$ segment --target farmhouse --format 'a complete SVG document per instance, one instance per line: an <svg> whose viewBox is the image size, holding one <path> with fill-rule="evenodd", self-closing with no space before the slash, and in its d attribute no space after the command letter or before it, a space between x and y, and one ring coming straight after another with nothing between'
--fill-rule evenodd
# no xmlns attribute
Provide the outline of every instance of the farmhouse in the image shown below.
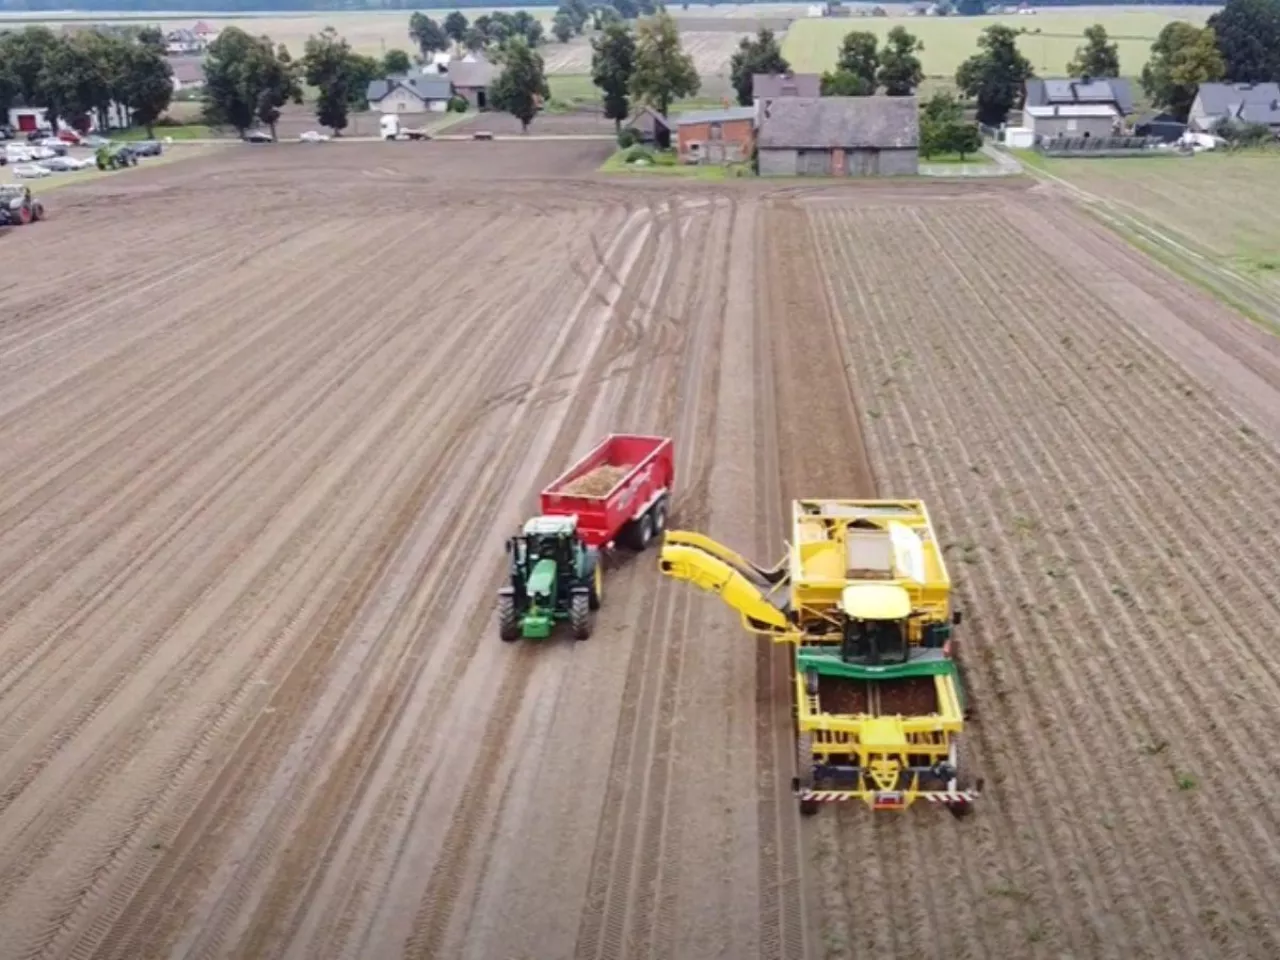
<svg viewBox="0 0 1280 960"><path fill-rule="evenodd" d="M847 176L912 175L918 173L919 151L918 101L915 97L872 96L868 97L801 97L776 99L763 111L758 138L759 172L763 175L820 175Z"/></svg>
<svg viewBox="0 0 1280 960"><path fill-rule="evenodd" d="M1031 78L1026 81L1024 107L1068 106L1112 107L1115 115L1122 118L1133 112L1134 104L1132 90L1128 80L1116 78Z"/></svg>
<svg viewBox="0 0 1280 960"><path fill-rule="evenodd" d="M755 125L755 107L735 107L715 111L699 111L682 114L671 118L677 129L678 156L682 163L701 164L720 164L750 160L754 141Z"/></svg>
<svg viewBox="0 0 1280 960"><path fill-rule="evenodd" d="M168 62L172 72L172 82L175 93L202 88L205 84L205 77L202 57L169 57Z"/></svg>
<svg viewBox="0 0 1280 960"><path fill-rule="evenodd" d="M368 86L366 96L372 109L387 114L408 114L428 112L444 112L452 95L452 85L448 76L419 74L392 77L371 81Z"/></svg>
<svg viewBox="0 0 1280 960"><path fill-rule="evenodd" d="M1273 133L1280 135L1280 84L1272 82L1255 84L1204 83L1200 85L1190 110L1188 123L1191 130L1210 133L1222 122L1229 119L1238 123L1270 126Z"/></svg>
<svg viewBox="0 0 1280 960"><path fill-rule="evenodd" d="M469 55L463 59L449 62L445 68L446 76L452 83L455 93L467 100L470 108L481 110L487 109L487 93L494 80L495 68L485 57Z"/></svg>
<svg viewBox="0 0 1280 960"><path fill-rule="evenodd" d="M1031 132L1033 138L1080 137L1110 137L1120 135L1124 120L1118 115L1114 106L1110 104L1055 104L1039 106L1025 106L1023 112L1023 127Z"/></svg>

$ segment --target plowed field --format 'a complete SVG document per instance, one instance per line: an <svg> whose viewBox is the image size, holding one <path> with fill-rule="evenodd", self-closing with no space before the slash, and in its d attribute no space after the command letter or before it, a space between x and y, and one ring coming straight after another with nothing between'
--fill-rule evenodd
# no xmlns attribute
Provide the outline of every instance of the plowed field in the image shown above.
<svg viewBox="0 0 1280 960"><path fill-rule="evenodd" d="M49 222L0 236L8 289L0 334L0 957L806 958L811 957L1274 957L1280 950L1280 802L1267 787L1266 748L1280 704L1277 587L1277 350L1234 317L1147 267L1058 200L1015 184L847 189L602 180L588 174L608 144L439 144L242 150L56 192ZM786 652L750 640L717 602L657 576L653 555L613 562L592 639L501 645L493 617L506 537L535 505L535 490L608 430L666 432L677 441L677 522L768 560L781 548L785 502L793 496L920 495L934 507L964 610L966 673L979 707L973 750L989 792L968 821L925 807L888 820L849 807L801 823L787 789L793 767Z"/></svg>

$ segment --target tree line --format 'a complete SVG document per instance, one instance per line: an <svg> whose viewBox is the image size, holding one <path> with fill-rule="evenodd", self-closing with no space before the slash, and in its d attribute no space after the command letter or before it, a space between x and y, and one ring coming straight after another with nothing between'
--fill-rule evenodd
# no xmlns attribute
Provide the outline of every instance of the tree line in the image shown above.
<svg viewBox="0 0 1280 960"><path fill-rule="evenodd" d="M45 27L36 26L0 34L0 113L16 104L45 108L51 126L61 119L84 130L92 116L104 127L113 104L126 108L134 123L149 129L168 107L173 93L172 72L164 55L164 41L159 31L149 28L80 33L70 36L57 34Z"/></svg>

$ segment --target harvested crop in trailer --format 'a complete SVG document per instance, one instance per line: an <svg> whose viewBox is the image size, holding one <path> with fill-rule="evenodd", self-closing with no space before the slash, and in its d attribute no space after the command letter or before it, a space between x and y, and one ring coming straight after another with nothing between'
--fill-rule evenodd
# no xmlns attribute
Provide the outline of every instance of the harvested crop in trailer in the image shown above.
<svg viewBox="0 0 1280 960"><path fill-rule="evenodd" d="M560 492L573 496L605 496L631 470L631 466L619 466L606 464L595 468L567 484Z"/></svg>

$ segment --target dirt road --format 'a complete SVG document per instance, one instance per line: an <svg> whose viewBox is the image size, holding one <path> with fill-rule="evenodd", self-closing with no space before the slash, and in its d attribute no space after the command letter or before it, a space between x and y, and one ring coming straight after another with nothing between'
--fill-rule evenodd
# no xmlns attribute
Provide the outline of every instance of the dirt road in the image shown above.
<svg viewBox="0 0 1280 960"><path fill-rule="evenodd" d="M49 222L0 242L14 286L0 327L0 957L574 958L946 956L1273 956L1279 811L1252 756L1280 702L1268 640L1280 620L1271 586L1277 453L1258 423L1202 389L1125 316L1142 284L1098 271L1111 244L1060 203L1014 186L824 190L594 179L599 144L488 144L250 150L59 192ZM506 536L533 506L538 487L608 430L662 431L677 438L679 491L674 520L769 560L781 547L785 501L796 495L919 494L934 504L969 620L967 669L981 708L977 749L992 795L968 822L926 810L887 820L847 808L801 823L787 789L793 766L785 651L753 642L715 601L658 578L652 555L614 564L593 639L504 646L491 618ZM1010 282L1030 272L1042 219L1061 221L1048 305ZM966 224L1001 254L994 267L959 239ZM1192 329L1175 302L1143 322ZM1097 299L1083 311L1064 292L1089 279Z"/></svg>

